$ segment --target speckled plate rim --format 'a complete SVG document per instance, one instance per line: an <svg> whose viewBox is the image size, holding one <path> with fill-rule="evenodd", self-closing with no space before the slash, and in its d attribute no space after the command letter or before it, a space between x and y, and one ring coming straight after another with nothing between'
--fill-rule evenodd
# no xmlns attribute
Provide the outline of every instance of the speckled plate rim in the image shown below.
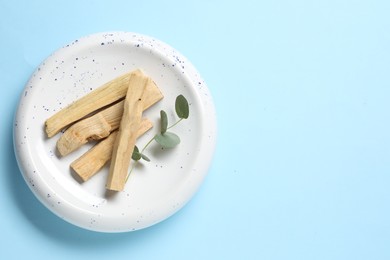
<svg viewBox="0 0 390 260"><path fill-rule="evenodd" d="M58 216L68 222L85 229L101 232L125 232L137 230L151 226L167 218L179 210L191 199L198 189L207 173L215 150L217 130L215 109L211 95L205 83L191 63L177 51L168 45L154 38L142 34L127 32L105 32L87 36L74 41L61 48L48 57L35 71L22 92L14 122L14 148L18 164L22 174L28 186L41 203ZM25 116L31 108L31 92L42 91L41 87L31 88L37 81L37 75L48 66L53 66L55 58L62 55L71 55L72 51L79 48L85 48L90 45L98 45L111 44L111 39L119 39L133 48L145 48L173 62L173 66L177 60L186 64L179 69L183 81L189 83L189 87L194 95L195 103L199 104L199 111L202 116L199 124L201 137L197 149L197 153L193 160L194 167L189 174L188 179L173 190L166 202L156 203L149 211L154 213L145 218L141 224L132 220L127 221L119 218L120 211L106 216L99 216L100 224L92 225L90 219L96 219L96 213L79 205L74 205L68 194L57 196L55 205L47 194L64 193L64 191L55 191L60 189L58 184L44 177L40 172L48 171L41 163L33 159L35 153L39 153L41 148L32 147L28 140L31 130ZM44 127L40 126L42 132Z"/></svg>

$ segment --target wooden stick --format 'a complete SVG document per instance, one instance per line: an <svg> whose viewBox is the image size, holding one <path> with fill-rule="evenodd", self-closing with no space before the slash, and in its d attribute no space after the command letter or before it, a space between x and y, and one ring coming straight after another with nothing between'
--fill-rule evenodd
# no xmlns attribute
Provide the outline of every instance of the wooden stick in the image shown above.
<svg viewBox="0 0 390 260"><path fill-rule="evenodd" d="M135 70L108 82L102 86L96 89L55 114L45 121L47 137L52 137L65 127L75 122L97 110L113 103L125 97L128 89L128 83L131 76L135 73L140 73L140 70ZM144 98L144 103L145 109L154 104L163 97L161 93L154 82L150 80L146 88L146 94Z"/></svg>
<svg viewBox="0 0 390 260"><path fill-rule="evenodd" d="M114 130L118 129L121 117L117 116L116 120L109 120L105 115L105 113L98 113L98 114L80 121L74 124L66 130L62 136L58 139L57 144L57 149L60 155L64 156L78 149L89 141L92 140L99 140L104 138L108 136ZM123 112L123 107L119 108L117 105L118 110ZM148 121L144 117L141 121Z"/></svg>
<svg viewBox="0 0 390 260"><path fill-rule="evenodd" d="M124 100L113 105L90 117L81 120L71 125L57 141L57 149L62 157L76 150L86 143L90 140L99 140L108 136L113 131L119 128L120 123L123 113ZM143 109L145 110L162 98L162 94L156 85L153 84L145 90L144 96L146 100L143 104Z"/></svg>
<svg viewBox="0 0 390 260"><path fill-rule="evenodd" d="M79 148L84 144L88 142L89 139L98 140L107 137L113 130L110 124L108 124L104 117L99 113L92 117L87 118L73 125L58 139L57 144L57 149L61 156L64 156L75 150Z"/></svg>
<svg viewBox="0 0 390 260"><path fill-rule="evenodd" d="M79 158L73 162L70 166L80 178L84 181L86 181L96 174L111 158L114 144L118 131L113 131L108 137L98 143ZM141 121L141 125L137 133L137 138L141 136L150 129L152 128L152 122L147 119Z"/></svg>
<svg viewBox="0 0 390 260"><path fill-rule="evenodd" d="M150 80L150 79L140 72L141 73L133 73L129 81L129 86L124 103L124 112L121 121L117 137L114 144L109 174L106 186L107 189L117 191L122 191L124 188L132 154L134 148L136 137L136 133L140 124L142 114L143 102L142 97L146 86Z"/></svg>

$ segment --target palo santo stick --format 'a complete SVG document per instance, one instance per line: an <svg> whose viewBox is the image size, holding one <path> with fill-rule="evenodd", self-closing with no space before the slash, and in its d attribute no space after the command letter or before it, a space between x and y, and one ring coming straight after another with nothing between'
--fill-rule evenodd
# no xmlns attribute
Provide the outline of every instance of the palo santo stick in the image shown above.
<svg viewBox="0 0 390 260"><path fill-rule="evenodd" d="M140 124L142 113L142 98L145 88L145 87L150 79L141 72L138 73L133 73L130 78L128 91L124 103L124 112L121 121L117 137L114 144L109 174L106 186L107 189L117 191L123 191L130 162L136 139L136 133Z"/></svg>
<svg viewBox="0 0 390 260"><path fill-rule="evenodd" d="M57 149L61 156L64 156L76 150L86 143L90 140L99 140L104 138L108 136L114 130L118 129L122 113L123 115L123 102L119 103L106 109L105 110L85 119L82 120L74 124L65 131L63 135L58 139L57 144ZM143 121L148 121L144 117Z"/></svg>
<svg viewBox="0 0 390 260"><path fill-rule="evenodd" d="M61 110L45 121L47 137L51 137L58 133L63 128L97 110L124 98L127 92L129 79L133 73L139 73L140 69L135 71L125 74L107 83L91 92L65 108ZM144 109L146 109L164 97L154 82L150 80L145 91L147 94L144 98Z"/></svg>
<svg viewBox="0 0 390 260"><path fill-rule="evenodd" d="M95 116L87 118L73 125L61 136L57 142L57 149L61 156L64 156L75 150L79 148L84 144L88 142L89 139L98 140L107 137L113 130L110 124L107 123L107 122L101 114L96 114Z"/></svg>
<svg viewBox="0 0 390 260"><path fill-rule="evenodd" d="M67 129L57 142L57 148L61 156L64 156L79 148L89 140L98 140L106 137L113 131L119 128L120 121L123 114L124 101L121 101L113 105L92 116L81 120L75 123ZM162 94L154 82L150 79L143 95L143 110L145 110L163 98Z"/></svg>
<svg viewBox="0 0 390 260"><path fill-rule="evenodd" d="M124 97L127 91L127 83L131 74L132 73L127 73L107 83L86 95L73 103L67 107L61 110L48 119L46 121L46 132L48 137L52 137L61 130L61 129L78 120L98 109L110 104Z"/></svg>
<svg viewBox="0 0 390 260"><path fill-rule="evenodd" d="M118 131L114 131L105 139L96 144L96 145L85 153L79 158L73 162L70 166L83 181L86 181L96 174L111 158L114 144ZM137 138L144 134L147 131L152 128L152 124L150 120L146 119L143 119L137 133Z"/></svg>

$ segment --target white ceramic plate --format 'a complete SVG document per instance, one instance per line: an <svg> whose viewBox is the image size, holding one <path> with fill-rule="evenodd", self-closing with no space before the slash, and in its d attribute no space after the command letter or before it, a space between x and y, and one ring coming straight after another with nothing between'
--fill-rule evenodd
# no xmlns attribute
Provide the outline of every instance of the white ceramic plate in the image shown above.
<svg viewBox="0 0 390 260"><path fill-rule="evenodd" d="M155 39L139 34L120 32L96 34L77 40L55 52L38 67L27 84L21 97L14 125L14 142L17 159L25 181L36 196L46 207L63 219L85 229L104 232L123 232L136 230L150 226L163 220L176 212L194 195L207 173L214 151L216 140L216 122L214 106L208 88L190 62L171 47ZM169 121L173 123L176 119L174 104L177 95L183 94L190 103L190 117L171 129L182 138L179 146L169 150L161 150L157 144L150 146L146 152L152 162L146 162L135 168L127 183L124 191L111 196L106 195L105 184L108 172L108 166L88 181L80 184L73 176L69 164L93 146L89 144L61 159L57 154L55 146L61 133L49 139L44 134L44 121L57 111L110 80L135 68L140 68L154 80L165 96L163 100L144 112L144 116L152 120L155 127L136 142L140 148L158 131L159 110L163 109L167 112Z"/></svg>

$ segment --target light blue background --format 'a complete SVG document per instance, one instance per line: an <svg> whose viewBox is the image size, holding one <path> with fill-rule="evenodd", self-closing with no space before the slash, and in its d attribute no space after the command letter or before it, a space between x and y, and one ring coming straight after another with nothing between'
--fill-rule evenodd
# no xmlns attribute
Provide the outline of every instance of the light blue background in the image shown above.
<svg viewBox="0 0 390 260"><path fill-rule="evenodd" d="M234 1L42 1L0 0L0 112L1 116L0 131L0 256L5 259L108 259L390 259L390 27L390 1L359 1L328 0ZM209 174L196 196L178 213L164 222L144 230L126 234L104 234L85 231L64 222L52 214L35 199L22 178L15 161L12 142L12 121L22 89L36 66L54 50L82 36L97 32L118 30L137 32L155 37L171 45L192 61L209 86L217 108L219 132L217 149Z"/></svg>

